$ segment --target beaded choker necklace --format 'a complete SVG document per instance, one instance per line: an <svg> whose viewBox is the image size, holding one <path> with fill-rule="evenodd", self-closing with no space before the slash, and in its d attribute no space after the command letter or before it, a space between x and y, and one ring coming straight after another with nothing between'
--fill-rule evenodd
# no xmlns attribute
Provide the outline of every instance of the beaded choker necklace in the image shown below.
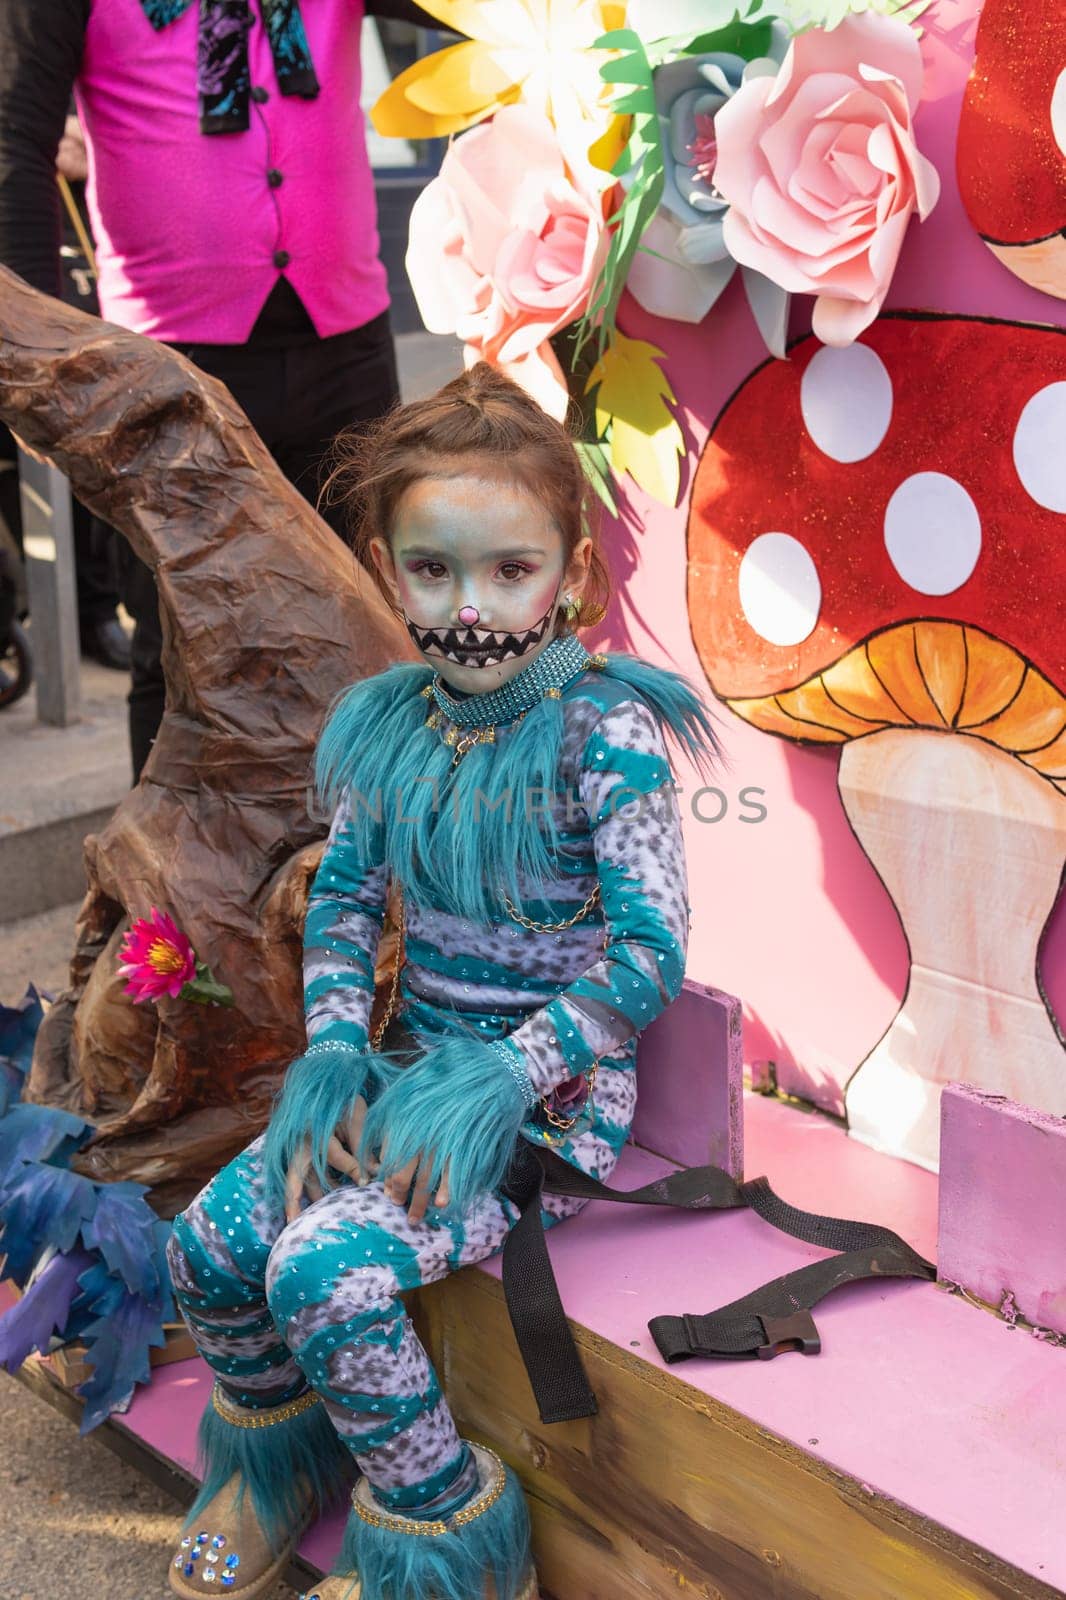
<svg viewBox="0 0 1066 1600"><path fill-rule="evenodd" d="M539 653L530 666L494 690L460 699L453 698L443 686L438 675L422 692L423 696L434 700L435 705L426 718L426 727L442 730L443 741L456 749L455 764L477 743L494 743L497 725L521 722L529 710L543 698L561 698L562 688L589 668L600 669L607 663L605 657L588 653L576 635L568 634L554 640Z"/></svg>

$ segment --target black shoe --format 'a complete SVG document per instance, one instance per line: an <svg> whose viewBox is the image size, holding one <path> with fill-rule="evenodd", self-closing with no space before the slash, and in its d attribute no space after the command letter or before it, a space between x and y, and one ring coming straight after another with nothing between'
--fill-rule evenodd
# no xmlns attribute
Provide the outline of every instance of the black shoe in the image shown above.
<svg viewBox="0 0 1066 1600"><path fill-rule="evenodd" d="M116 618L111 617L86 627L81 632L81 656L94 660L107 667L117 670L129 670L131 653L129 639Z"/></svg>

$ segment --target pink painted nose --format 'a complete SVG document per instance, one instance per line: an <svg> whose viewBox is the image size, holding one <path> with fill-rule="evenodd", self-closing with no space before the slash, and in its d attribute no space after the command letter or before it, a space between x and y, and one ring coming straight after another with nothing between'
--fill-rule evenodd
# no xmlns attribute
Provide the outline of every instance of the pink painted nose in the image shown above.
<svg viewBox="0 0 1066 1600"><path fill-rule="evenodd" d="M458 612L458 618L461 623L468 626L473 626L478 622L480 614L477 608L469 605L463 605Z"/></svg>

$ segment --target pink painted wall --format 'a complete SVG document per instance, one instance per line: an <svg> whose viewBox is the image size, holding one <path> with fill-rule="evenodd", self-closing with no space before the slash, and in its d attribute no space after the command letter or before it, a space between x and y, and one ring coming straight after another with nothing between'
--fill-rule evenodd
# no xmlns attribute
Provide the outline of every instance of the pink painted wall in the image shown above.
<svg viewBox="0 0 1066 1600"><path fill-rule="evenodd" d="M893 903L850 831L836 788L837 750L797 748L752 728L719 706L731 767L720 783L729 807L717 823L696 821L688 809L698 779L682 770L693 919L688 975L740 995L745 1008L745 1060L774 1059L781 1085L839 1112L844 1084L890 1023L904 993L909 960ZM621 594L600 637L608 645L630 648L687 673L701 688L706 683L690 637L686 595L686 508L691 476L721 406L766 357L737 279L698 328L651 318L628 300L619 319L624 331L662 347L690 447L679 508L668 511L627 483L627 512L608 533L608 549ZM923 19L927 83L916 127L920 146L939 169L942 199L925 225L912 225L885 309L975 313L1039 324L1062 323L1066 306L1022 284L993 258L964 215L955 176L955 143L963 91L971 66L980 0L936 0ZM1047 930L1040 961L1044 992L1066 1033L1066 900L1062 896ZM745 788L761 789L766 818L756 824L739 796ZM792 336L809 332L809 304L798 300L793 306ZM709 818L721 810L721 800L707 795L700 806Z"/></svg>

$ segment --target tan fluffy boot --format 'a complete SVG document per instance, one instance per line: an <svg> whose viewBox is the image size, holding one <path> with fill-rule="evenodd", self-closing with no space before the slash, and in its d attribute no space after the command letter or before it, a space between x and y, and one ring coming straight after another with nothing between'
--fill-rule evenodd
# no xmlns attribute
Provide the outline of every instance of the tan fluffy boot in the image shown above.
<svg viewBox="0 0 1066 1600"><path fill-rule="evenodd" d="M273 1550L256 1515L248 1492L237 1503L241 1480L236 1474L202 1510L195 1526L184 1536L171 1561L168 1572L170 1589L184 1600L201 1600L205 1597L228 1595L248 1600L265 1592L287 1565L313 1511L309 1496L305 1515L281 1550Z"/></svg>

